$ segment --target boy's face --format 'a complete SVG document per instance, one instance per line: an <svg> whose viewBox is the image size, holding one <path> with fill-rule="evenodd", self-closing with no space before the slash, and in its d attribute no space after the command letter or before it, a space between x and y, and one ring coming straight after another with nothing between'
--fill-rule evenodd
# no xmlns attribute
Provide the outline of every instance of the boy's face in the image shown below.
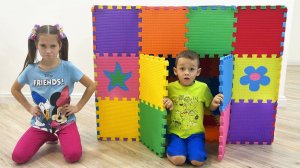
<svg viewBox="0 0 300 168"><path fill-rule="evenodd" d="M174 72L174 73L178 78L181 85L185 86L189 86L193 84L196 77L200 75L201 70L202 69L198 67L198 60L194 60L187 58L179 58L177 62L177 66L173 68Z"/></svg>

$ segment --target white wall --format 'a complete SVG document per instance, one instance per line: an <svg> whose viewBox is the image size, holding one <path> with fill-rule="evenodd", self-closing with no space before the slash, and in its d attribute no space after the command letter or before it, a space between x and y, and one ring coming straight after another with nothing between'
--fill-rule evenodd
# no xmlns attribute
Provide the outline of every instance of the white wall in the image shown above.
<svg viewBox="0 0 300 168"><path fill-rule="evenodd" d="M249 1L243 0L238 1L230 0L225 1L221 0L184 0L186 1L178 0L130 0L126 1L116 0L40 0L28 0L24 1L12 0L0 0L0 65L0 97L10 96L10 87L20 72L22 68L27 52L27 39L34 24L54 24L58 23L63 25L66 34L69 40L69 60L79 67L86 74L93 79L93 66L92 21L92 16L91 9L92 5L129 5L134 6L138 5L153 6L186 6L209 5L284 5L288 7L288 18L285 41L285 47L282 67L281 80L279 95L281 99L285 98L284 94L285 74L286 70L287 58L298 59L297 54L297 50L299 53L299 18L300 14L299 11L293 13L294 7L294 0L253 0ZM84 88L81 86L74 90L73 95L81 95ZM25 87L24 92L29 95L29 89ZM296 23L291 33L292 23ZM299 1L295 3L300 8ZM292 49L289 54L289 47ZM296 15L294 18L292 14Z"/></svg>
<svg viewBox="0 0 300 168"><path fill-rule="evenodd" d="M300 46L299 48L300 42L300 5L300 1L295 1L294 4L293 18L291 30L291 34L289 50L288 63L290 65L300 65ZM288 21L290 21L289 18Z"/></svg>

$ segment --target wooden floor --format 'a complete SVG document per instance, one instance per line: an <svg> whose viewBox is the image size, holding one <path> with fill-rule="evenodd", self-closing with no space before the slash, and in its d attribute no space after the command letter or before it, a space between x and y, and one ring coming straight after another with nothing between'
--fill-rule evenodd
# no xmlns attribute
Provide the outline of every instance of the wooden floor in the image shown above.
<svg viewBox="0 0 300 168"><path fill-rule="evenodd" d="M79 131L81 135L83 150L83 157L80 162L73 164L69 164L65 162L61 153L59 145L44 145L33 159L25 165L17 166L11 159L11 154L15 144L20 137L28 127L30 116L13 98L0 98L0 105L0 168L17 167L49 168L52 167L84 167L94 168L132 167L143 168L152 167L175 167L165 158L160 158L148 150L145 146L138 142L99 142L96 138L96 128L94 103L90 102L77 116ZM226 150L225 157L221 162L217 160L217 145L213 144L207 145L208 153L208 159L204 167L220 167L224 168L245 167L249 168L254 167L261 168L265 167L300 168L300 79L298 75L300 74L300 65L296 66L288 66L287 70L286 91L286 95L288 99L286 108L278 108L275 133L275 139L273 145L236 145L228 144ZM183 167L192 167L188 163Z"/></svg>

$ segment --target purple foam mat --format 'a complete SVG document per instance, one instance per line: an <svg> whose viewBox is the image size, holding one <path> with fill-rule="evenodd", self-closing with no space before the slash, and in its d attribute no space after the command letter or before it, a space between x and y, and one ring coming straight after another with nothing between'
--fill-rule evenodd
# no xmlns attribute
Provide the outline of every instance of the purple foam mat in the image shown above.
<svg viewBox="0 0 300 168"><path fill-rule="evenodd" d="M272 144L274 137L274 129L277 103L272 103L271 101L267 101L267 103L262 103L260 100L258 103L254 103L250 100L249 103L245 103L242 101L235 103L233 99L231 107L230 122L229 133L227 141L230 143L253 144Z"/></svg>
<svg viewBox="0 0 300 168"><path fill-rule="evenodd" d="M96 7L93 13L93 17L95 17L95 21L93 23L94 29L95 27L94 36L97 38L93 41L96 48L93 53L101 53L99 54L108 53L134 53L138 54L139 50L138 41L139 43L138 31L139 33L138 23L139 21L138 14L141 10L131 9L133 10L121 9L97 9Z"/></svg>

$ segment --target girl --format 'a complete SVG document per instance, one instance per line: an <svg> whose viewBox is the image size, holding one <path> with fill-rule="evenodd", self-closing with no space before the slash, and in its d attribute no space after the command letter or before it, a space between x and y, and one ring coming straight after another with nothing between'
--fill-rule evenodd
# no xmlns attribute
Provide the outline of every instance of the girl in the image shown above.
<svg viewBox="0 0 300 168"><path fill-rule="evenodd" d="M24 65L23 70L14 83L11 89L12 94L21 105L33 116L31 120L31 127L25 132L16 145L12 154L12 159L19 164L24 163L31 159L41 146L46 142L55 143L59 140L61 146L61 150L66 161L71 162L76 162L81 158L82 152L82 148L74 114L80 111L92 95L95 89L95 84L90 78L85 75L68 60L68 40L62 29L59 25L52 26L48 25L41 26L35 25L28 39L28 53ZM76 105L70 105L70 96L73 90L74 83L78 81L86 87L86 89L82 97ZM21 91L25 84L29 85L32 97L36 105L30 104ZM41 60L37 62L37 49L41 56Z"/></svg>

